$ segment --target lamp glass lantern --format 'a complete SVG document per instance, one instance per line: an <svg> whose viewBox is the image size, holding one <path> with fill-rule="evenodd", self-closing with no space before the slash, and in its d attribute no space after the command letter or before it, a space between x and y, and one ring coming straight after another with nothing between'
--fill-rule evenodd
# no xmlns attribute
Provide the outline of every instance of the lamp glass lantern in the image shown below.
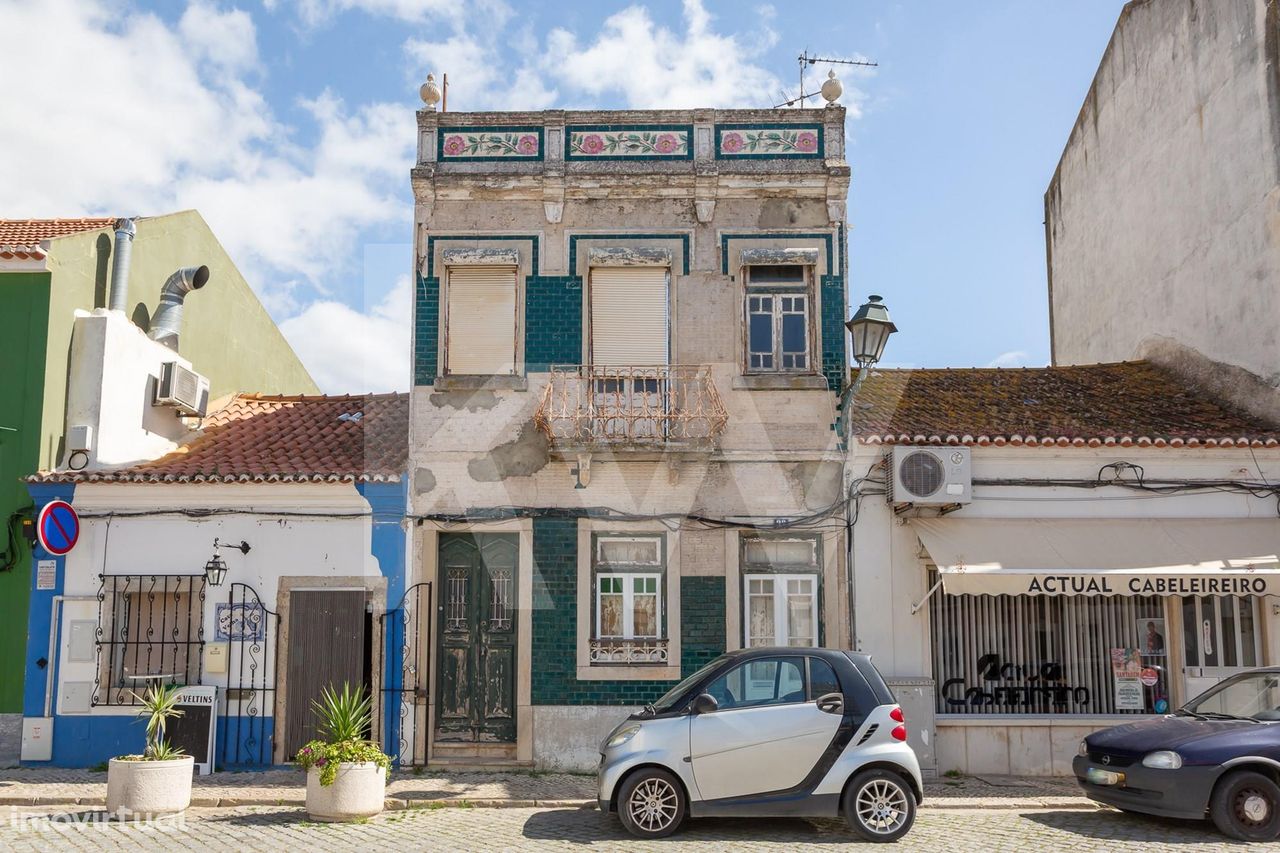
<svg viewBox="0 0 1280 853"><path fill-rule="evenodd" d="M897 331L880 296L871 294L866 303L859 307L852 318L845 324L851 335L853 359L861 369L866 369L879 362L882 356L889 336Z"/></svg>
<svg viewBox="0 0 1280 853"><path fill-rule="evenodd" d="M221 586L225 579L228 568L227 564L215 550L213 557L206 563L204 571L208 585L213 587L217 587Z"/></svg>

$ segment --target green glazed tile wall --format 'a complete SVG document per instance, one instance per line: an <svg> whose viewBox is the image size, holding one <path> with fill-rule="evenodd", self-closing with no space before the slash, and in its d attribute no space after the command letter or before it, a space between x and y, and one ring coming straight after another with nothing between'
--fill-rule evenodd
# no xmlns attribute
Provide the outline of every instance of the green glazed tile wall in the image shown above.
<svg viewBox="0 0 1280 853"><path fill-rule="evenodd" d="M532 703L548 705L639 705L655 700L674 685L674 681L579 681L576 677L576 638L577 520L572 518L535 518L533 526L534 579L532 637ZM724 651L725 625L725 590L723 577L681 576L682 672L685 676Z"/></svg>

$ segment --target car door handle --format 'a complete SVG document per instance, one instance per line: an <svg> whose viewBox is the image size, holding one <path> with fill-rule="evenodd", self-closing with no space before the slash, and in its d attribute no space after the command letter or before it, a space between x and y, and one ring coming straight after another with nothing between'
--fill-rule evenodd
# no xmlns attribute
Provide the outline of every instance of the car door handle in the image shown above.
<svg viewBox="0 0 1280 853"><path fill-rule="evenodd" d="M844 701L842 693L830 693L822 696L816 700L816 704L819 710L827 713L836 714L842 714Z"/></svg>

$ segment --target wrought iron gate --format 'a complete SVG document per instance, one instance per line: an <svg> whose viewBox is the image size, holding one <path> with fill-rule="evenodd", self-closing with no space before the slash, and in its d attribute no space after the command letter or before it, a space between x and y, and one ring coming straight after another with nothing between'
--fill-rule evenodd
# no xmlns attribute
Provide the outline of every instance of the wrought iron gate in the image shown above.
<svg viewBox="0 0 1280 853"><path fill-rule="evenodd" d="M267 609L254 588L242 583L232 583L226 604L218 604L216 610L215 641L228 643L227 660L226 718L219 764L224 767L271 765L274 759L274 714L277 678L279 623L278 613Z"/></svg>
<svg viewBox="0 0 1280 853"><path fill-rule="evenodd" d="M398 606L379 616L382 641L379 645L375 669L382 677L380 723L382 748L400 766L424 766L427 762L429 739L429 681L433 611L431 583L423 582L409 588Z"/></svg>

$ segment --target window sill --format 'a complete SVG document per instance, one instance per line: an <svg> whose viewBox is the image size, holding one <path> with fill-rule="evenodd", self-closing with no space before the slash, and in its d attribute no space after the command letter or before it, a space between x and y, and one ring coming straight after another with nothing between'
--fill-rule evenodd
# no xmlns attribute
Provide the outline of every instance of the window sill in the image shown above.
<svg viewBox="0 0 1280 853"><path fill-rule="evenodd" d="M753 374L739 375L733 379L732 389L739 390L828 390L827 380L824 376L816 374L779 374Z"/></svg>
<svg viewBox="0 0 1280 853"><path fill-rule="evenodd" d="M437 377L433 387L438 391L483 390L507 390L526 391L528 387L526 376L510 375L464 375L462 376L441 376Z"/></svg>
<svg viewBox="0 0 1280 853"><path fill-rule="evenodd" d="M662 665L643 664L608 664L604 665L577 665L577 680L582 681L605 680L632 681L678 681L681 677L681 666L669 664Z"/></svg>

